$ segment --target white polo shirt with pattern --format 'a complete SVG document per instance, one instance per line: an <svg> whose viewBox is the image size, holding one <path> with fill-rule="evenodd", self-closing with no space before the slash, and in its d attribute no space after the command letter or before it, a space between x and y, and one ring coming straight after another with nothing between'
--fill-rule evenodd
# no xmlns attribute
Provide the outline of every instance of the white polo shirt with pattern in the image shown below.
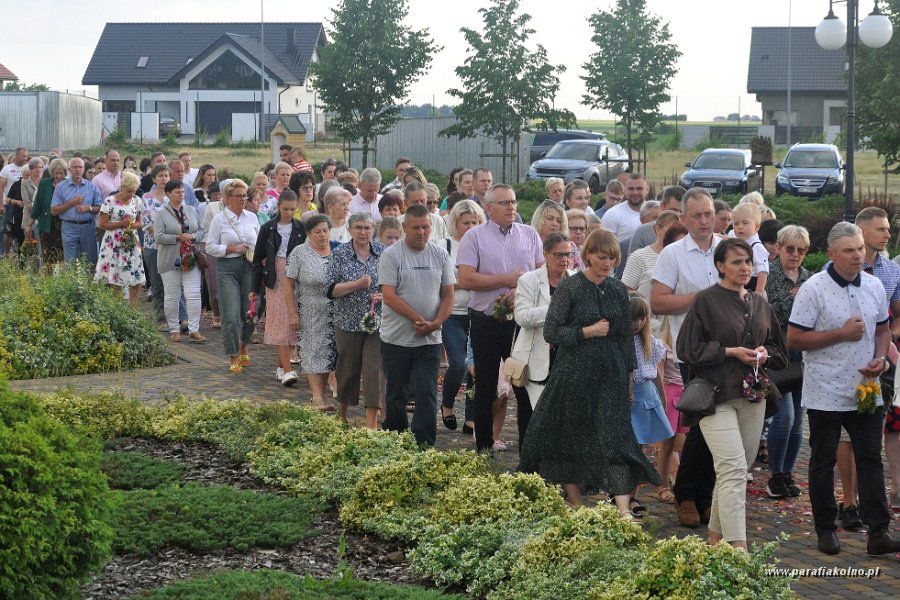
<svg viewBox="0 0 900 600"><path fill-rule="evenodd" d="M816 274L801 286L795 298L789 321L790 326L809 331L829 331L841 328L852 317L861 317L866 325L863 337L857 342L842 342L820 349L803 352L804 368L802 406L808 409L831 411L852 411L857 409L856 386L864 382L866 378L857 370L867 366L874 359L876 326L889 321L884 287L878 278L863 272L851 283L839 276L831 265L827 270ZM876 402L879 407L883 404L880 395Z"/></svg>

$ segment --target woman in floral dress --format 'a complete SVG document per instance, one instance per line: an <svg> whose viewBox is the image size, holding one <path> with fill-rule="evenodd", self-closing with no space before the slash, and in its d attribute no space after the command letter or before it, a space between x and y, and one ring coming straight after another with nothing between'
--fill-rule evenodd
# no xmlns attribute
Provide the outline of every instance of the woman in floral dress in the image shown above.
<svg viewBox="0 0 900 600"><path fill-rule="evenodd" d="M140 199L135 194L140 182L136 175L126 172L122 176L119 192L106 198L99 213L98 227L105 232L100 245L100 250L94 278L118 289L128 286L129 290L129 298L132 308L137 308L141 288L145 280L145 275L138 233L142 226Z"/></svg>
<svg viewBox="0 0 900 600"><path fill-rule="evenodd" d="M330 225L328 218L323 215L313 215L306 224L307 241L292 250L287 261L284 290L291 328L298 331L299 352L302 370L307 376L311 391L313 407L333 412L334 406L323 400L328 374L335 369L337 354L333 321L333 301L326 296L323 289L328 273L328 263L331 258Z"/></svg>

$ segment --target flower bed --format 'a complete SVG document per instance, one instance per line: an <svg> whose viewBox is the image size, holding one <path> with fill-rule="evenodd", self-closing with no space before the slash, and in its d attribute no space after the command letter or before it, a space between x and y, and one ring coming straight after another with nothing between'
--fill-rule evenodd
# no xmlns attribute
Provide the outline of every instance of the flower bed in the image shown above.
<svg viewBox="0 0 900 600"><path fill-rule="evenodd" d="M580 598L705 598L723 594L730 598L790 598L790 580L766 577L765 572L775 564L775 542L747 554L722 544L711 547L694 536L655 541L637 525L621 520L612 506L567 511L557 489L533 475L492 474L484 458L463 452L419 451L407 435L346 429L329 416L285 403L258 405L248 401L180 401L162 407L147 407L113 394L85 395L70 393L42 396L51 416L101 438L129 435L233 444L233 455L245 454L255 473L297 495L310 495L339 508L344 526L366 533L406 541L414 545L409 554L413 568L443 587L453 586L493 600Z"/></svg>
<svg viewBox="0 0 900 600"><path fill-rule="evenodd" d="M0 270L0 375L15 379L82 374L167 365L173 361L164 338L144 317L130 308L108 287L93 281L93 271L80 263L58 271L51 275L23 271L3 260Z"/></svg>

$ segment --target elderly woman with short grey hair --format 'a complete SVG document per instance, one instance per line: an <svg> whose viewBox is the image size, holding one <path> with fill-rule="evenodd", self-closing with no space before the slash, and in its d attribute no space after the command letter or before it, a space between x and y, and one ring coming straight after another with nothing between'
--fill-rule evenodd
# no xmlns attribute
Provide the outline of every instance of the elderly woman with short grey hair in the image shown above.
<svg viewBox="0 0 900 600"><path fill-rule="evenodd" d="M329 218L332 226L330 234L333 241L344 243L349 242L351 238L347 218L350 212L349 206L351 199L351 194L346 190L339 186L328 189L324 196L324 207L325 213Z"/></svg>
<svg viewBox="0 0 900 600"><path fill-rule="evenodd" d="M352 240L341 245L333 251L324 287L327 297L334 300L333 317L338 358L335 370L337 379L338 417L346 422L348 406L358 404L361 376L366 412L366 427L376 429L378 411L380 407L382 374L379 327L381 310L381 295L378 283L378 263L385 246L373 239L375 224L369 213L354 213L349 220L349 229ZM370 319L366 316L372 314L375 318Z"/></svg>
<svg viewBox="0 0 900 600"><path fill-rule="evenodd" d="M545 189L547 195L547 199L552 201L558 204L562 204L565 190L565 181L561 178L555 177L551 177L546 180Z"/></svg>

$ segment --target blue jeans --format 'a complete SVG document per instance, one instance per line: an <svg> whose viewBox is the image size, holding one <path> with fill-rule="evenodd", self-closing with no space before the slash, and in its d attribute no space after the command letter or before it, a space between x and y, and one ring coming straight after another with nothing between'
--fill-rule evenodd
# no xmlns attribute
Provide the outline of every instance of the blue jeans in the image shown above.
<svg viewBox="0 0 900 600"><path fill-rule="evenodd" d="M73 261L84 255L85 260L95 266L98 259L98 247L96 237L96 230L93 218L83 223L78 223L63 221L61 225L61 233L64 261L69 262Z"/></svg>
<svg viewBox="0 0 900 600"><path fill-rule="evenodd" d="M444 323L442 329L442 341L447 354L448 366L444 375L442 402L443 406L452 409L466 374L466 351L469 332L469 315L451 315Z"/></svg>
<svg viewBox="0 0 900 600"><path fill-rule="evenodd" d="M412 378L415 385L415 406L411 429L417 443L433 446L436 442L437 382L440 366L440 344L432 344L414 347L405 347L382 342L382 361L386 384L384 429L401 432L409 428L409 424L406 411L406 397L405 388Z"/></svg>
<svg viewBox="0 0 900 600"><path fill-rule="evenodd" d="M795 462L799 453L803 438L803 426L805 410L801 406L801 390L799 387L791 392L784 393L779 403L780 409L772 418L767 437L769 467L772 473L783 473L792 474Z"/></svg>

